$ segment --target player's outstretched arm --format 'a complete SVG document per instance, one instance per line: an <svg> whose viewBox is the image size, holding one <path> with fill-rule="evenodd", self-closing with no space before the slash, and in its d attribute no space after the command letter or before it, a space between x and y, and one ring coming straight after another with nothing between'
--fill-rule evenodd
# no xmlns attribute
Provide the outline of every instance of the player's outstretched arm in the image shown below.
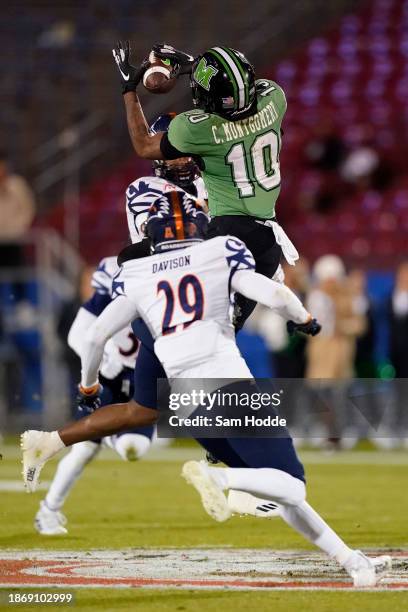
<svg viewBox="0 0 408 612"><path fill-rule="evenodd" d="M80 357L82 352L82 349L86 333L98 316L81 307L78 312L72 324L68 333L67 342L68 346Z"/></svg>
<svg viewBox="0 0 408 612"><path fill-rule="evenodd" d="M231 285L233 290L274 310L286 320L291 320L298 324L305 324L311 320L311 316L294 293L285 285L274 281L258 273L248 270L239 270L233 274Z"/></svg>
<svg viewBox="0 0 408 612"><path fill-rule="evenodd" d="M120 41L112 51L114 59L120 74L123 98L125 105L128 128L132 144L138 156L148 159L164 159L160 149L161 133L151 135L143 111L136 93L136 89L142 79L145 72L149 65L148 60L144 60L139 67L133 66L130 62L130 43L127 40L123 45Z"/></svg>
<svg viewBox="0 0 408 612"><path fill-rule="evenodd" d="M126 326L130 324L137 316L137 310L134 303L125 296L119 296L108 305L92 325L87 332L83 346L81 357L82 372L81 383L81 388L85 390L95 387L98 383L98 372L102 359L105 344L109 338Z"/></svg>
<svg viewBox="0 0 408 612"><path fill-rule="evenodd" d="M137 155L142 158L151 160L164 159L160 146L163 133L159 133L152 135L149 133L144 114L138 97L135 91L126 93L123 95L125 106L127 122L129 133L133 147Z"/></svg>

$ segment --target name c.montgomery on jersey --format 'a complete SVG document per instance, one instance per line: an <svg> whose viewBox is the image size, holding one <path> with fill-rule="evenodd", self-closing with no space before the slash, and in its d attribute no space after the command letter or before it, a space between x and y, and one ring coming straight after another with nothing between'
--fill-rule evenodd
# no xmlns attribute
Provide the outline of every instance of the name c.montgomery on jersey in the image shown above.
<svg viewBox="0 0 408 612"><path fill-rule="evenodd" d="M171 121L168 132L168 140L175 149L186 155L195 155L202 159L202 173L208 193L209 210L212 216L235 215L247 215L264 219L272 219L275 214L275 206L280 192L281 180L279 157L281 146L281 125L287 106L285 95L281 87L275 82L265 79L256 80L257 112L247 118L231 121L217 114L206 113L198 109L179 114Z"/></svg>
<svg viewBox="0 0 408 612"><path fill-rule="evenodd" d="M212 131L213 139L216 144L221 144L242 138L258 132L274 124L279 119L279 114L273 102L269 102L267 106L254 115L241 120L233 121L226 121L219 125L212 125Z"/></svg>

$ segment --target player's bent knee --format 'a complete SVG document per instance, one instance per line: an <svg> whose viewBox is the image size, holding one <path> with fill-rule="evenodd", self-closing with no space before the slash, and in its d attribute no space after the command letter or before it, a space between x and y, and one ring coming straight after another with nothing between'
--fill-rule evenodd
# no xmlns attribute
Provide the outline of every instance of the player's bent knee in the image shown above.
<svg viewBox="0 0 408 612"><path fill-rule="evenodd" d="M306 498L306 488L305 484L302 480L293 477L292 480L290 490L288 493L286 504L292 506L296 506L302 503Z"/></svg>

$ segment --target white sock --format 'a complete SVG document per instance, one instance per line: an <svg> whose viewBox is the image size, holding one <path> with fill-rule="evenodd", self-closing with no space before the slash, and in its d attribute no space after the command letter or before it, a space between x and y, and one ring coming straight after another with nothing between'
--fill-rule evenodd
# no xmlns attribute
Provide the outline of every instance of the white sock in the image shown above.
<svg viewBox="0 0 408 612"><path fill-rule="evenodd" d="M285 522L308 540L326 553L332 558L335 558L342 567L353 552L306 501L302 501L298 506L283 506L281 509L281 515Z"/></svg>
<svg viewBox="0 0 408 612"><path fill-rule="evenodd" d="M305 486L303 481L292 476L283 471L272 468L225 468L207 467L211 476L221 489L235 489L248 492L260 497L282 504L291 505L296 505L302 502L305 498Z"/></svg>
<svg viewBox="0 0 408 612"><path fill-rule="evenodd" d="M138 458L140 458L147 452L151 445L151 441L147 436L139 434L124 434L119 436L115 435L104 438L104 442L110 447L117 452L122 459L127 459L126 452L129 447L133 448Z"/></svg>
<svg viewBox="0 0 408 612"><path fill-rule="evenodd" d="M70 491L78 478L89 461L94 458L100 449L100 445L93 442L81 442L73 445L69 453L62 458L59 463L54 477L45 499L45 503L50 510L57 511L61 509Z"/></svg>
<svg viewBox="0 0 408 612"><path fill-rule="evenodd" d="M53 456L66 447L62 441L59 435L58 431L53 431L48 433L47 442L47 447L48 448L44 449L45 453L45 460L47 460Z"/></svg>
<svg viewBox="0 0 408 612"><path fill-rule="evenodd" d="M221 489L235 489L245 491L281 504L281 515L285 522L311 542L337 561L343 566L353 552L305 500L305 487L302 481L291 476L285 472L271 468L224 468L208 467L208 471Z"/></svg>

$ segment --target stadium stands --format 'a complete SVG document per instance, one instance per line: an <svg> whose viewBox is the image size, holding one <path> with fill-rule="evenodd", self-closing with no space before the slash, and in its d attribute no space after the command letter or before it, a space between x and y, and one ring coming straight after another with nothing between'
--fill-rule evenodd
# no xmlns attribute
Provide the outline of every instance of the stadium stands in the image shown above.
<svg viewBox="0 0 408 612"><path fill-rule="evenodd" d="M278 208L278 219L284 224L304 255L312 260L328 251L334 251L353 264L368 263L372 267L389 268L407 252L403 230L408 227L407 141L400 135L406 133L408 118L405 102L408 89L408 2L396 0L376 0L358 12L344 16L337 27L326 34L313 39L295 55L258 72L278 81L284 87L288 100L288 109L284 125L284 139L281 159L283 182ZM127 240L123 224L114 222L123 204L123 191L127 183L142 172L149 172L148 166L133 157L96 182L81 197L81 252L95 262L102 252L97 245L110 243L113 253ZM327 135L338 139L342 149L337 165L329 169L312 163L305 152L312 141L321 146ZM347 177L346 164L349 156L353 177ZM58 217L58 212L53 210L52 217Z"/></svg>
<svg viewBox="0 0 408 612"><path fill-rule="evenodd" d="M407 253L403 230L408 227L407 140L400 135L406 134L408 118L405 101L408 88L408 2L397 0L376 0L359 13L346 15L338 27L327 35L311 40L305 49L293 58L281 62L267 73L284 87L288 100L288 111L284 125L285 133L281 161L284 180L279 205L280 218L290 230L302 252L313 259L328 250L335 251L347 260L368 262L372 266L389 267ZM325 172L312 167L304 162L303 149L314 136L317 127L329 117L332 122L332 129L343 142L346 150L353 151L360 145L357 134L369 130L369 145L380 161L387 159L387 179L384 184L357 186L343 182L339 194L333 194L333 208L324 214L301 207L311 202L324 184ZM341 176L341 166L336 178Z"/></svg>

